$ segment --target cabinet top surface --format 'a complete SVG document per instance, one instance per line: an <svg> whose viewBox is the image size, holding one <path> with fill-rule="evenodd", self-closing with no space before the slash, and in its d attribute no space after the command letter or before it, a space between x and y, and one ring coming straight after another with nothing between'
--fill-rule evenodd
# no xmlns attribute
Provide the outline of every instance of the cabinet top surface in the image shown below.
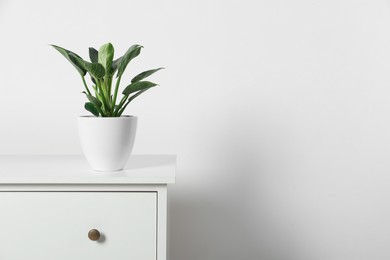
<svg viewBox="0 0 390 260"><path fill-rule="evenodd" d="M175 182L176 162L176 155L131 155L124 170L115 172L96 172L92 171L83 155L0 155L0 184L167 184Z"/></svg>

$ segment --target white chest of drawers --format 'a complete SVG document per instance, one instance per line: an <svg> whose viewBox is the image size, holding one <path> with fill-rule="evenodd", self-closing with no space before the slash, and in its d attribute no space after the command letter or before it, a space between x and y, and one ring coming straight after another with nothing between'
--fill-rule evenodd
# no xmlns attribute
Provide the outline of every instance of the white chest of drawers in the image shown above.
<svg viewBox="0 0 390 260"><path fill-rule="evenodd" d="M0 156L0 260L7 260L166 260L167 236L167 184L175 182L175 156L165 155L161 156L143 155L130 157L128 164L124 171L109 173L92 173L82 156L51 156Z"/></svg>

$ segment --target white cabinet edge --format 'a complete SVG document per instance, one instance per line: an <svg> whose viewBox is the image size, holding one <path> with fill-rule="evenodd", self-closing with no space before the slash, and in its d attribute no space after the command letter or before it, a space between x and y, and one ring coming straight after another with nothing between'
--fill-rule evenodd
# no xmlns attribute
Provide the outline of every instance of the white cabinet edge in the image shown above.
<svg viewBox="0 0 390 260"><path fill-rule="evenodd" d="M94 172L90 169L86 161L82 155L0 155L0 185L3 184L170 184L175 183L176 177L176 155L132 155L128 163L123 171L113 172L108 173Z"/></svg>

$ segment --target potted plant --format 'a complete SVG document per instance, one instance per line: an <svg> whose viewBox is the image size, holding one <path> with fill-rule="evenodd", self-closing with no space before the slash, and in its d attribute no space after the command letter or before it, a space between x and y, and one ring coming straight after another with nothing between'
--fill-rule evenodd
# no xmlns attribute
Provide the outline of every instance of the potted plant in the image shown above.
<svg viewBox="0 0 390 260"><path fill-rule="evenodd" d="M123 74L130 61L139 55L143 47L137 44L130 47L122 57L114 60L114 46L110 43L102 45L99 50L93 48L89 48L89 54L90 62L83 59L75 53L59 46L51 45L60 53L73 65L80 75L85 89L82 93L86 95L87 101L83 107L93 115L87 116L80 116L78 119L79 131L81 145L85 155L92 168L97 171L115 171L122 170L131 152L134 142L137 124L137 117L123 114L128 105L137 97L149 89L158 85L144 79L163 68L159 68L145 71L135 76L127 86L122 89L122 96L119 101L118 95ZM85 76L89 74L91 81L90 86L86 83Z"/></svg>

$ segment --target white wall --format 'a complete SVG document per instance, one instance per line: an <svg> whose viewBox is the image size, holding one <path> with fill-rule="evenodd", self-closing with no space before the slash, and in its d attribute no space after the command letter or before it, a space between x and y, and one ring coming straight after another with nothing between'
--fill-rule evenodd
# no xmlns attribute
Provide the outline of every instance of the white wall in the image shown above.
<svg viewBox="0 0 390 260"><path fill-rule="evenodd" d="M110 40L122 54L130 44L139 43L145 46L142 55L129 67L128 77L144 69L162 66L168 68L152 78L162 86L145 94L129 107L128 113L140 116L139 127L134 153L178 153L178 178L170 193L171 260L246 260L384 260L390 259L389 239L390 233L390 134L390 2L386 0L295 0L188 1L184 0L146 1L98 1L0 0L0 154L80 153L75 117L84 113L81 81L74 69L47 44L54 43L75 51L86 57L88 45L98 46Z"/></svg>

